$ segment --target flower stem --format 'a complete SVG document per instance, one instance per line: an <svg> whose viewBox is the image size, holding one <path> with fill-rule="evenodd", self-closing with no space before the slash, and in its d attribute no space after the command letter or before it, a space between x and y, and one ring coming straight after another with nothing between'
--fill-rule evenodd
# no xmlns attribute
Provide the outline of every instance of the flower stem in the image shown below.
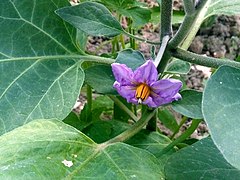
<svg viewBox="0 0 240 180"><path fill-rule="evenodd" d="M104 143L102 143L108 145L110 144L118 142L122 142L127 140L139 132L147 123L154 115L156 110L155 109L153 110L149 110L145 111L145 112L141 118L131 127L117 136L111 139Z"/></svg>
<svg viewBox="0 0 240 180"><path fill-rule="evenodd" d="M240 63L238 62L226 59L221 59L209 57L201 55L196 54L188 51L182 50L184 49L176 48L178 49L174 50L171 52L172 56L188 62L204 66L215 68L217 68L223 65L227 65L229 66L236 67L240 68Z"/></svg>
<svg viewBox="0 0 240 180"><path fill-rule="evenodd" d="M135 122L138 121L138 117L136 116L135 115L130 109L129 111L129 108L124 105L118 98L112 95L109 95L109 96L113 101L116 105L126 112Z"/></svg>
<svg viewBox="0 0 240 180"><path fill-rule="evenodd" d="M199 124L202 120L198 120L194 119L193 121L192 119L192 123L191 125L183 134L173 141L168 146L163 149L161 153L163 153L163 154L167 152L179 143L183 142L186 139L196 130Z"/></svg>

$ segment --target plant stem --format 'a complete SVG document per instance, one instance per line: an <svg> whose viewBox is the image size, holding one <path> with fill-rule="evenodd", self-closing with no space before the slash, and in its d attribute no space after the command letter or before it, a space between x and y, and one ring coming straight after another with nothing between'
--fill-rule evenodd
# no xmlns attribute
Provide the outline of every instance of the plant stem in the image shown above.
<svg viewBox="0 0 240 180"><path fill-rule="evenodd" d="M122 142L127 140L139 132L147 123L154 115L156 110L155 109L150 111L151 110L145 111L145 112L141 118L131 127L117 136L111 139L104 143L103 144L107 145L118 142Z"/></svg>
<svg viewBox="0 0 240 180"><path fill-rule="evenodd" d="M161 16L161 20L160 35L160 39L162 42L163 37L165 37L167 35L171 37L172 37L172 26L171 22L172 14L172 0L165 0L161 1L161 11L160 9Z"/></svg>
<svg viewBox="0 0 240 180"><path fill-rule="evenodd" d="M87 111L90 116L92 109L92 89L88 84L87 87L87 105L88 103L87 110Z"/></svg>
<svg viewBox="0 0 240 180"><path fill-rule="evenodd" d="M113 100L115 104L123 110L125 111L123 112L126 112L135 122L138 121L138 117L136 116L135 115L130 109L129 111L129 108L124 105L119 99L112 95L109 95L109 97Z"/></svg>
<svg viewBox="0 0 240 180"><path fill-rule="evenodd" d="M160 63L164 53L167 46L168 40L169 42L170 36L169 35L165 35L162 40L161 46L157 55L155 59L154 64L157 68L159 64Z"/></svg>
<svg viewBox="0 0 240 180"><path fill-rule="evenodd" d="M130 37L131 38L133 38L140 41L151 44L155 45L159 45L161 43L159 42L155 42L145 39L138 37L125 31L124 30L124 34Z"/></svg>
<svg viewBox="0 0 240 180"><path fill-rule="evenodd" d="M178 127L175 131L170 138L171 139L175 138L174 137L179 131L182 126L186 121L188 118L185 116L184 116L181 121Z"/></svg>
<svg viewBox="0 0 240 180"><path fill-rule="evenodd" d="M122 34L120 34L119 37L121 43L122 49L125 49L125 45L124 38Z"/></svg>
<svg viewBox="0 0 240 180"><path fill-rule="evenodd" d="M156 131L157 129L157 110L152 118L151 118L147 124L146 129L150 131Z"/></svg>
<svg viewBox="0 0 240 180"><path fill-rule="evenodd" d="M229 66L236 67L240 68L240 63L238 62L226 59L221 59L209 57L201 55L196 54L188 51L182 50L184 49L177 48L177 49L172 51L171 54L174 57L181 59L181 60L196 64L209 67L216 68L217 68L223 65L227 65Z"/></svg>
<svg viewBox="0 0 240 180"><path fill-rule="evenodd" d="M179 143L183 142L186 139L196 130L199 124L202 120L192 120L192 123L190 127L180 136L171 143L166 147L162 150L162 153L166 153L167 152Z"/></svg>
<svg viewBox="0 0 240 180"><path fill-rule="evenodd" d="M175 48L179 46L180 46L185 49L187 49L198 31L200 26L204 19L204 17L208 8L207 8L210 2L211 1L205 0L201 0L200 4L196 10L195 9L194 13L187 13L184 18L184 20L176 34L171 40L169 43L169 45L171 48Z"/></svg>

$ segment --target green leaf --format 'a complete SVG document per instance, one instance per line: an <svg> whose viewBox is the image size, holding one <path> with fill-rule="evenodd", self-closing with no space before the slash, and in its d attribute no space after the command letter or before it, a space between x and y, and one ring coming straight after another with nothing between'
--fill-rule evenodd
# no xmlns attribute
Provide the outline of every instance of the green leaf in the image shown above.
<svg viewBox="0 0 240 180"><path fill-rule="evenodd" d="M148 9L140 7L131 7L131 8L124 10L123 10L120 12L126 16L131 18L133 22L132 25L135 28L139 28L139 27L144 25L144 24L148 23L151 18L151 11Z"/></svg>
<svg viewBox="0 0 240 180"><path fill-rule="evenodd" d="M76 38L77 42L75 43L78 45L79 49L82 49L80 50L84 51L86 50L87 40L88 42L88 37L86 33L81 30L77 29L77 33Z"/></svg>
<svg viewBox="0 0 240 180"><path fill-rule="evenodd" d="M229 164L224 158L221 153L216 147L213 142L210 138L206 138L201 140L193 145L183 149L171 156L166 165L165 168L166 179L177 180L183 180L190 179L194 180L205 179L216 179L220 180L229 179L239 179L240 175L240 171Z"/></svg>
<svg viewBox="0 0 240 180"><path fill-rule="evenodd" d="M72 127L67 125L60 121L54 120L37 120L12 131L0 137L0 143L5 145L0 147L1 154L0 155L0 169L1 167L0 176L1 179L85 179L89 178L100 179L129 179L133 178L140 179L163 179L163 174L160 170L158 162L154 156L148 152L122 143L116 143L107 146L103 144L98 145L86 136Z"/></svg>
<svg viewBox="0 0 240 180"><path fill-rule="evenodd" d="M80 4L75 6L67 7L62 8L57 10L56 13L64 20L68 22L74 26L75 27L81 30L90 35L97 36L115 36L121 34L123 31L121 25L105 6L101 4L93 2L84 2Z"/></svg>
<svg viewBox="0 0 240 180"><path fill-rule="evenodd" d="M181 92L182 98L181 100L173 102L172 104L172 108L177 112L181 113L182 114L185 116L196 119L203 119L202 110L202 93L197 91L191 90L185 90Z"/></svg>
<svg viewBox="0 0 240 180"><path fill-rule="evenodd" d="M102 1L105 5L114 10L125 9L126 9L133 6L135 4L135 0L101 0L101 3Z"/></svg>
<svg viewBox="0 0 240 180"><path fill-rule="evenodd" d="M16 0L14 1L0 1L0 20L1 24L0 29L0 39L1 43L0 50L0 81L1 85L0 90L0 134L7 132L34 119L41 118L56 118L63 119L68 115L76 100L84 80L84 75L79 63L72 59L71 55L77 53L78 50L75 41L76 34L75 29L62 21L54 12L54 9L69 5L68 1L51 0L34 1L28 0Z"/></svg>
<svg viewBox="0 0 240 180"><path fill-rule="evenodd" d="M202 105L204 118L211 132L212 138L216 145L220 150L229 163L236 167L240 170L240 155L239 151L240 145L239 137L240 125L239 121L240 113L239 109L240 101L240 88L240 70L236 68L225 66L221 66L209 80L206 85L203 95L203 103Z"/></svg>
<svg viewBox="0 0 240 180"><path fill-rule="evenodd" d="M167 65L166 69L166 73L177 74L187 74L189 72L190 68L191 68L190 63L177 59L175 59Z"/></svg>
<svg viewBox="0 0 240 180"><path fill-rule="evenodd" d="M238 0L233 0L229 1L223 0L208 0L209 6L206 8L207 10L205 17L205 19L209 17L209 16L216 15L224 14L227 15L233 15L240 14L239 10L240 8L240 1Z"/></svg>
<svg viewBox="0 0 240 180"><path fill-rule="evenodd" d="M86 82L94 89L99 93L106 94L117 94L116 90L113 88L113 84L115 81L115 79L112 72L111 66L101 65L95 65L97 66L93 66L85 70L86 76Z"/></svg>
<svg viewBox="0 0 240 180"><path fill-rule="evenodd" d="M143 64L145 61L144 57L142 53L136 50L129 49L125 49L127 50L124 50L118 53L118 55L116 59L116 63L125 64L130 68L134 70Z"/></svg>
<svg viewBox="0 0 240 180"><path fill-rule="evenodd" d="M167 108L159 108L158 115L159 120L164 124L164 126L171 130L173 132L174 132L178 129L178 125L174 116Z"/></svg>
<svg viewBox="0 0 240 180"><path fill-rule="evenodd" d="M150 22L154 23L155 24L159 24L161 19L160 14L160 7L155 7L151 8L151 17ZM184 11L174 10L173 11L172 20L172 24L178 24L183 22L184 16L185 15Z"/></svg>

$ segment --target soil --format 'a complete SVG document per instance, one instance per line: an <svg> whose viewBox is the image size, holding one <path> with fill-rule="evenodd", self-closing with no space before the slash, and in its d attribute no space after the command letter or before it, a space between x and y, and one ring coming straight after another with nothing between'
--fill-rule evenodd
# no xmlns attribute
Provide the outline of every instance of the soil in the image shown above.
<svg viewBox="0 0 240 180"><path fill-rule="evenodd" d="M240 56L240 16L219 16L207 20L197 34L194 40L189 48L189 50L196 53L219 58L226 58L234 60ZM193 89L203 91L205 83L211 74L211 69L197 65L192 65L191 69L188 74L184 76L188 89ZM87 50L93 54L98 55L105 53L110 53L112 49L111 44L109 38L93 37L89 37L87 46ZM151 24L148 24L138 31L140 37L146 38L152 41L157 41L159 38L159 28ZM208 135L208 128L204 122L199 125L197 131L193 133L191 137L198 139L202 138ZM80 112L86 102L85 94L81 94L74 108L74 111ZM143 53L146 58L150 58L150 50L151 46L145 43L139 43L139 50ZM159 124L160 128L164 134L168 135L172 134L160 123ZM182 9L182 1L175 1L174 4L175 9ZM183 131L192 124L190 119L182 126L181 131ZM155 5L150 1L152 3L151 6ZM128 40L126 37L126 41ZM147 0L144 1L148 2Z"/></svg>

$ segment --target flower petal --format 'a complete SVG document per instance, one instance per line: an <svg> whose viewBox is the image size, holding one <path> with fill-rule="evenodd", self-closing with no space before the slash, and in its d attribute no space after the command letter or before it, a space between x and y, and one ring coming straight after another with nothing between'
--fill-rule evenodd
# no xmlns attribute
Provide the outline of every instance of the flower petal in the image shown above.
<svg viewBox="0 0 240 180"><path fill-rule="evenodd" d="M156 68L155 65L154 65L152 60L149 60L147 61L142 65L134 71L134 75L133 77L136 82L141 83L145 83L149 85L156 81L157 81L158 77L158 73Z"/></svg>
<svg viewBox="0 0 240 180"><path fill-rule="evenodd" d="M112 66L112 71L115 77L116 81L120 83L122 85L131 85L131 84L133 73L132 69L128 68L125 64L114 63L110 66Z"/></svg>
<svg viewBox="0 0 240 180"><path fill-rule="evenodd" d="M135 97L136 88L133 86L122 86L119 82L115 81L115 84L114 82L113 86L121 96L127 99L127 101L135 104L137 103L137 99Z"/></svg>
<svg viewBox="0 0 240 180"><path fill-rule="evenodd" d="M160 80L151 84L152 91L163 98L171 98L176 95L181 88L182 86L182 82L178 80L172 79L164 79Z"/></svg>

